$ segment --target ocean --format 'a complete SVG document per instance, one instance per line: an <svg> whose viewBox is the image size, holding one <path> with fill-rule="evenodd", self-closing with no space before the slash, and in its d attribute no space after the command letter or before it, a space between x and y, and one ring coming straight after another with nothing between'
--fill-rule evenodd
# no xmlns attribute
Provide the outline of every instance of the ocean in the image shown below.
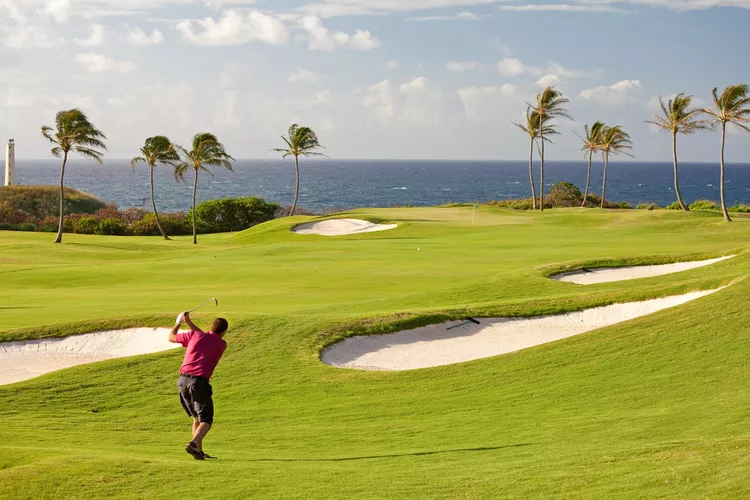
<svg viewBox="0 0 750 500"><path fill-rule="evenodd" d="M527 161L428 161L310 160L302 158L301 163L300 206L316 211L363 207L416 206L437 205L452 202L484 202L490 200L530 197ZM294 194L294 164L292 159L237 160L233 172L217 170L214 177L204 173L199 177L198 200L244 196L257 196L281 204L291 204ZM132 171L128 160L107 160L101 166L93 162L75 159L68 162L65 179L66 185L95 195L120 207L150 207L148 168L142 164ZM671 163L613 161L608 170L607 197L609 201L627 201L634 206L641 201L666 205L675 201ZM680 187L684 198L689 204L697 199L719 200L719 166L714 163L685 163L680 165ZM187 184L175 183L170 167L160 166L155 169L157 208L161 211L187 211L191 204L192 171L188 173ZM59 184L59 162L55 160L22 160L17 162L17 181L21 184ZM729 164L726 168L726 195L728 204L750 203L750 164ZM545 162L545 189L557 182L570 181L583 190L585 182L586 162ZM602 164L595 162L592 173L592 191L601 193ZM538 185L538 163L535 167L535 180Z"/></svg>

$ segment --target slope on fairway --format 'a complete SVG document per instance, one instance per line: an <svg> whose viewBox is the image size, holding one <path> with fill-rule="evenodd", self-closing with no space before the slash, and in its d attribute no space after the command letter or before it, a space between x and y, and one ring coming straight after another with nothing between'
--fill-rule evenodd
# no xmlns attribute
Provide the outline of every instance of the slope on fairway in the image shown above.
<svg viewBox="0 0 750 500"><path fill-rule="evenodd" d="M750 444L746 423L750 381L746 358L750 259L744 251L750 227L742 220L730 225L707 215L654 212L553 211L531 214L480 208L472 227L470 208L361 210L348 216L396 221L399 230L304 242L289 230L305 218L275 221L239 234L201 237L196 248L187 240L70 236L62 246L52 247L48 235L0 233L0 339L12 340L140 325L167 326L176 313L215 294L230 325L229 348L213 379L217 421L206 442L207 451L221 458L216 463L196 463L182 451L190 428L174 392L181 352L174 351L79 366L0 389L0 498L150 498L327 497L348 498L417 497L745 497L750 490L747 468ZM467 316L532 316L718 288L736 281L732 286L700 300L585 335L503 356L430 369L404 372L370 372L334 369L319 362L319 349L356 334L388 333ZM659 264L684 258L707 259L731 252L738 256L710 267L644 280L579 287L546 278L561 268L577 266ZM199 326L213 316L196 315Z"/></svg>

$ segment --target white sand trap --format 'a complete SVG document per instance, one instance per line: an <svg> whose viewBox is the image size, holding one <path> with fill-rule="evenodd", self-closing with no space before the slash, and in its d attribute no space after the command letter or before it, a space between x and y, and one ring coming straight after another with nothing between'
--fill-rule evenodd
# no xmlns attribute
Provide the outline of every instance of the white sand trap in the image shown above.
<svg viewBox="0 0 750 500"><path fill-rule="evenodd" d="M664 275L684 271L709 265L734 257L733 255L708 260L687 262L680 262L662 265L639 266L612 268L595 268L559 274L551 276L552 279L581 285L585 285L627 280Z"/></svg>
<svg viewBox="0 0 750 500"><path fill-rule="evenodd" d="M330 220L301 224L292 229L294 233L301 234L313 234L327 236L334 236L349 235L390 230L396 228L398 224L376 224L368 221L356 219L332 219Z"/></svg>
<svg viewBox="0 0 750 500"><path fill-rule="evenodd" d="M449 330L447 328L461 323L456 321L386 335L364 336L353 337L333 345L323 352L321 358L324 363L337 367L367 370L407 370L447 365L500 355L551 342L622 322L686 303L719 290L710 290L644 301L606 306L560 315L516 319L506 318L478 318L480 325L472 323Z"/></svg>
<svg viewBox="0 0 750 500"><path fill-rule="evenodd" d="M64 368L111 359L164 351L180 346L167 341L169 329L134 328L130 329L86 334L67 337L0 343L0 385L9 384L29 379Z"/></svg>

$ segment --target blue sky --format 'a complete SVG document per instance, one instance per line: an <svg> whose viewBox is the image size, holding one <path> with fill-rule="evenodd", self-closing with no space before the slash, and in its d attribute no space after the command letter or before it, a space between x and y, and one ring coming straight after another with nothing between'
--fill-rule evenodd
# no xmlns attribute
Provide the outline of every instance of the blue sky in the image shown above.
<svg viewBox="0 0 750 500"><path fill-rule="evenodd" d="M0 0L0 137L15 137L20 158L46 158L50 151L38 132L41 124L52 124L56 110L80 106L108 136L109 158L132 158L146 137L162 133L178 143L188 143L195 132L213 131L236 158L270 157L269 149L280 146L280 136L293 121L315 128L332 158L525 159L529 141L511 122L521 120L526 104L545 84L555 84L571 100L569 109L575 120L558 123L561 134L547 151L549 159L572 160L581 158L579 137L584 124L598 120L623 126L632 135L638 160L670 160L670 138L644 123L655 111L656 98L683 92L695 95L698 107L709 105L711 88L750 82L749 45L750 0L544 0L537 2L501 0ZM682 160L713 161L718 157L719 134L709 132L679 139ZM726 157L731 161L750 161L750 134L736 130L730 133Z"/></svg>

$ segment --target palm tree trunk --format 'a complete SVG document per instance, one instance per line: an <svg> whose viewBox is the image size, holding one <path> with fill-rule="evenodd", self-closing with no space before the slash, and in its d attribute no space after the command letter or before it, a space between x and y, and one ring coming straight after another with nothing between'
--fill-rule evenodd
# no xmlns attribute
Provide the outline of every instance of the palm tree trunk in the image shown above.
<svg viewBox="0 0 750 500"><path fill-rule="evenodd" d="M530 144L529 163L529 172L530 180L532 195L532 209L536 211L536 197L535 186L533 176L533 152L534 138L531 138Z"/></svg>
<svg viewBox="0 0 750 500"><path fill-rule="evenodd" d="M298 157L299 156L295 155L295 165L296 179L295 196L293 204L289 216L293 216L297 205L299 194L299 168Z"/></svg>
<svg viewBox="0 0 750 500"><path fill-rule="evenodd" d="M688 211L688 208L682 200L678 184L678 172L677 149L677 140L676 142L677 133L673 132L673 152L674 174L674 187L678 202L680 206L683 211Z"/></svg>
<svg viewBox="0 0 750 500"><path fill-rule="evenodd" d="M721 203L723 215L726 222L733 222L729 215L726 207L724 191L725 166L724 161L725 139L726 131L726 124L724 121L722 124L721 153L720 156L720 189Z"/></svg>
<svg viewBox="0 0 750 500"><path fill-rule="evenodd" d="M606 181L608 164L609 152L605 152L605 161L603 175L602 193L601 200L601 204L600 208L605 208Z"/></svg>
<svg viewBox="0 0 750 500"><path fill-rule="evenodd" d="M543 123L541 116L540 119L540 140L541 144L540 157L540 211L544 210L544 153L545 155L544 146Z"/></svg>
<svg viewBox="0 0 750 500"><path fill-rule="evenodd" d="M61 168L60 179L60 191L59 222L58 232L54 243L61 243L63 234L64 224L64 178L65 168L67 160L67 151L65 151L63 157Z"/></svg>
<svg viewBox="0 0 750 500"><path fill-rule="evenodd" d="M154 188L154 184L153 165L150 165L150 182L151 200L156 222L159 230L166 241L171 239L167 236L160 223L155 203Z"/></svg>
<svg viewBox="0 0 750 500"><path fill-rule="evenodd" d="M195 169L195 175L193 191L192 200L192 220L193 240L193 244L197 244L196 221L196 213L195 215L196 207L196 196L198 180L198 169Z"/></svg>
<svg viewBox="0 0 750 500"><path fill-rule="evenodd" d="M587 173L586 184L585 189L583 195L583 201L581 207L584 208L586 203L590 182L590 178L592 163L592 159L593 151L589 151L588 168Z"/></svg>

